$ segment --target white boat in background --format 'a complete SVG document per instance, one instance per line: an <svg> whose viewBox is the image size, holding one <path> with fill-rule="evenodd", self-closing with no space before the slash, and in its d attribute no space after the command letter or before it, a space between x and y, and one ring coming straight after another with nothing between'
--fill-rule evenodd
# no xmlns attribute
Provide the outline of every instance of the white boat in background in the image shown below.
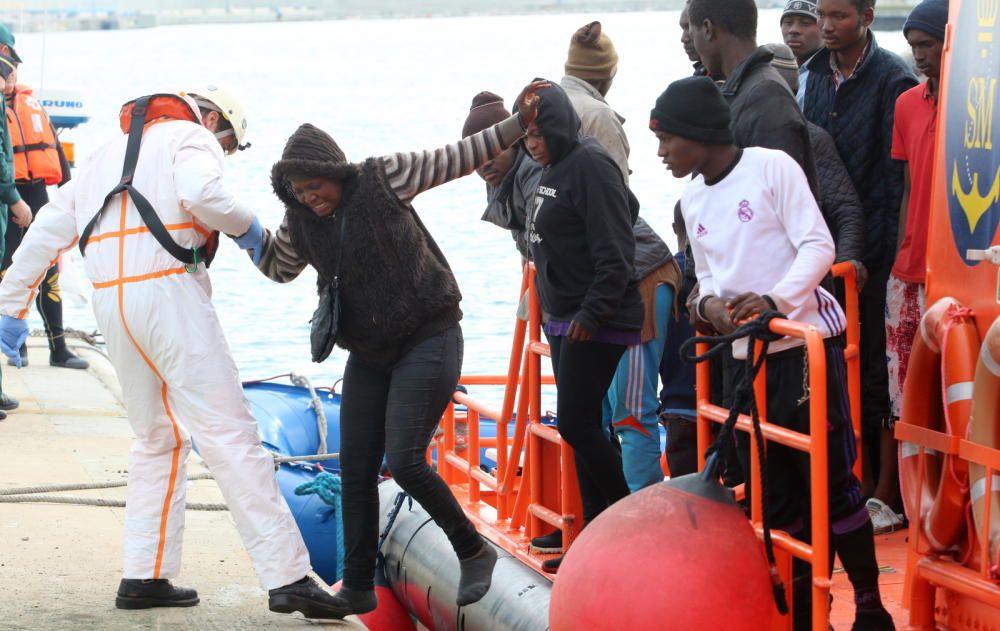
<svg viewBox="0 0 1000 631"><path fill-rule="evenodd" d="M48 114L52 123L58 130L74 128L90 120L89 105L89 97L85 91L70 89L47 89L36 95Z"/></svg>

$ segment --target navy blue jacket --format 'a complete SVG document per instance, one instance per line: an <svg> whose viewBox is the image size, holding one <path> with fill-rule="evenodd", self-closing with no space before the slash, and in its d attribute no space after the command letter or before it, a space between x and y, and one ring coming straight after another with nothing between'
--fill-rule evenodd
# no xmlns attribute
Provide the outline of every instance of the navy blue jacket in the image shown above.
<svg viewBox="0 0 1000 631"><path fill-rule="evenodd" d="M821 48L807 64L809 75L804 104L806 118L829 132L833 137L840 155L854 184L865 212L866 241L863 261L870 269L881 269L892 262L895 252L899 209L903 192L903 163L890 158L895 104L900 94L917 84L917 79L899 56L879 47L872 34L870 51L854 75L835 90L829 50Z"/></svg>

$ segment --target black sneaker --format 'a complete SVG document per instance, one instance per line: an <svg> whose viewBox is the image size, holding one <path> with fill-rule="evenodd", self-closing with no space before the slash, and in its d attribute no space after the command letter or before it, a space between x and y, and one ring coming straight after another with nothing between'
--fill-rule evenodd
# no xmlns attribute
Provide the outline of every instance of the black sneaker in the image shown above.
<svg viewBox="0 0 1000 631"><path fill-rule="evenodd" d="M546 535L538 537L531 540L529 547L531 551L543 554L554 554L563 552L562 532L560 529Z"/></svg>
<svg viewBox="0 0 1000 631"><path fill-rule="evenodd" d="M564 557L560 556L544 561L542 565L542 570L547 573L552 574L556 574L558 571L562 561Z"/></svg>
<svg viewBox="0 0 1000 631"><path fill-rule="evenodd" d="M197 592L193 589L174 586L166 579L122 579L117 594L115 604L117 609L147 609L155 607L190 607L199 604Z"/></svg>
<svg viewBox="0 0 1000 631"><path fill-rule="evenodd" d="M307 576L296 582L282 587L269 590L269 608L272 612L288 614L297 611L307 618L318 619L341 619L355 612L350 603L346 598L331 594L322 589L312 578Z"/></svg>
<svg viewBox="0 0 1000 631"><path fill-rule="evenodd" d="M19 407L19 401L16 399L6 394L0 393L0 410L7 411L11 411Z"/></svg>

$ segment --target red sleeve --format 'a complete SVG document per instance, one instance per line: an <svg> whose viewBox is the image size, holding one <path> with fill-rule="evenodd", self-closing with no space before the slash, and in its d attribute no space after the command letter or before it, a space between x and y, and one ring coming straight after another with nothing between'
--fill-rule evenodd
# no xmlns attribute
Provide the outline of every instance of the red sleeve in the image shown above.
<svg viewBox="0 0 1000 631"><path fill-rule="evenodd" d="M900 95L895 104L892 145L890 154L893 159L903 161L908 161L909 157L905 141L905 128L907 125L907 116L910 110L907 102L908 100L909 90Z"/></svg>

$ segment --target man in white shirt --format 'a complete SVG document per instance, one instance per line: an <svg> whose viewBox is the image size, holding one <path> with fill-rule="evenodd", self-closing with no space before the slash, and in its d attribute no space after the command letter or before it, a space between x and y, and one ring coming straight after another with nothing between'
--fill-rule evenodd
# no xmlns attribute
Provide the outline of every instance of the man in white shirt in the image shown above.
<svg viewBox="0 0 1000 631"><path fill-rule="evenodd" d="M838 337L845 329L845 317L835 299L819 285L834 261L835 252L832 238L801 168L785 152L755 147L740 149L733 144L728 106L716 85L705 77L692 77L675 82L658 98L649 124L659 140L659 155L675 177L684 178L697 173L683 191L681 205L695 261L701 293L694 306L699 318L723 335L734 330L738 323L767 311L781 311L791 319L815 326L826 340L828 444L829 514L833 544L855 589L855 631L894 629L892 619L881 603L872 529L859 483L850 470L857 455L846 392L846 366ZM773 443L768 446L767 480L770 523L800 539L809 540L809 455ZM767 420L804 434L809 434L809 406L800 403L809 396L803 385L807 370L802 340L784 338L771 344L767 363ZM810 573L806 564L797 561L794 572L795 630L811 628ZM746 358L746 340L733 343L734 357ZM727 367L726 386L736 382L739 366Z"/></svg>

